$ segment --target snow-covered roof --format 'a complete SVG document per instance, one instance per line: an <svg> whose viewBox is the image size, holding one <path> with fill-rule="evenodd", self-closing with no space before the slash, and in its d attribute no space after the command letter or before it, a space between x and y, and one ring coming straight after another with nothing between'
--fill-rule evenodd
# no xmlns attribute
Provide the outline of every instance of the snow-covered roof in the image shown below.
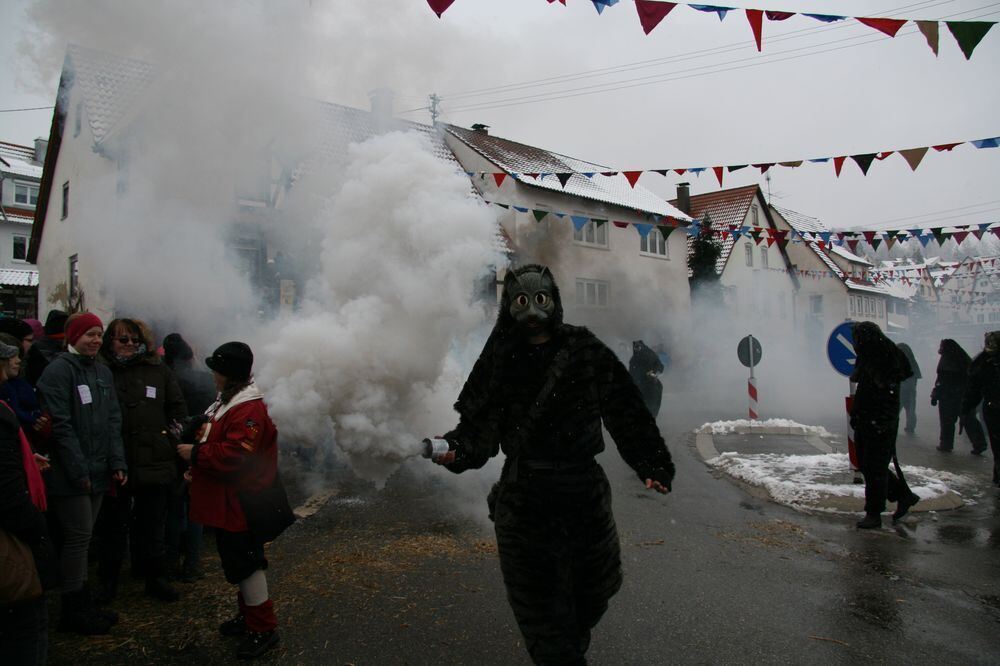
<svg viewBox="0 0 1000 666"><path fill-rule="evenodd" d="M38 270L0 269L0 285L11 286L38 286Z"/></svg>
<svg viewBox="0 0 1000 666"><path fill-rule="evenodd" d="M639 211L689 221L689 216L650 191L638 185L631 187L624 175L604 176L598 172L607 171L608 167L570 157L481 132L452 125L444 125L446 131L523 184ZM564 187L557 177L557 173L571 173ZM527 173L548 174L544 177L527 177ZM592 172L594 176L588 177L581 174Z"/></svg>
<svg viewBox="0 0 1000 666"><path fill-rule="evenodd" d="M34 148L0 141L0 172L17 177L25 177L34 180L40 180L42 175L42 165L34 162Z"/></svg>
<svg viewBox="0 0 1000 666"><path fill-rule="evenodd" d="M771 204L771 208L778 212L793 229L801 234L804 232L809 233L825 232L829 230L819 219L798 212ZM827 268L832 273L842 280L846 280L846 275L832 259L824 248L820 247L817 241L808 241L808 246ZM826 248L831 246L825 244Z"/></svg>
<svg viewBox="0 0 1000 666"><path fill-rule="evenodd" d="M698 219L709 217L713 231L730 231L732 227L742 226L758 189L757 184L696 195L690 197L690 208L691 216ZM736 242L732 234L725 234L722 241L721 253L716 262L716 273L722 272ZM678 200L674 199L669 202L676 207Z"/></svg>
<svg viewBox="0 0 1000 666"><path fill-rule="evenodd" d="M832 244L830 248L832 252L845 259L850 262L868 266L874 266L871 262L851 252L840 245Z"/></svg>
<svg viewBox="0 0 1000 666"><path fill-rule="evenodd" d="M147 90L154 78L154 65L72 44L67 48L67 65L74 74L74 85L79 86L95 143L100 143L142 96Z"/></svg>

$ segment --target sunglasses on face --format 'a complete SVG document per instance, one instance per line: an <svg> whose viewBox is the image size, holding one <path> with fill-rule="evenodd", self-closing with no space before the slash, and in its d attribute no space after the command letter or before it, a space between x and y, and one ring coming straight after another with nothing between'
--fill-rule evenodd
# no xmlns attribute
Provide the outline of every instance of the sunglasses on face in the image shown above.
<svg viewBox="0 0 1000 666"><path fill-rule="evenodd" d="M142 343L142 339L140 337L130 336L121 336L116 338L117 342L124 345L131 343L135 345L138 345Z"/></svg>

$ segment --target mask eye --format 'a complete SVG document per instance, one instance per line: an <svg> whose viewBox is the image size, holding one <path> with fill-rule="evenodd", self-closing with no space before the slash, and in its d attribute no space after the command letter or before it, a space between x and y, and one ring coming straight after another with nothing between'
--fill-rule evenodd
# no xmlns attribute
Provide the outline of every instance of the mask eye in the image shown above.
<svg viewBox="0 0 1000 666"><path fill-rule="evenodd" d="M520 294L515 298L514 302L518 307L523 308L527 306L529 302L529 297L525 294Z"/></svg>
<svg viewBox="0 0 1000 666"><path fill-rule="evenodd" d="M543 307L547 305L549 301L549 297L545 292L540 292L535 294L534 298L536 305Z"/></svg>

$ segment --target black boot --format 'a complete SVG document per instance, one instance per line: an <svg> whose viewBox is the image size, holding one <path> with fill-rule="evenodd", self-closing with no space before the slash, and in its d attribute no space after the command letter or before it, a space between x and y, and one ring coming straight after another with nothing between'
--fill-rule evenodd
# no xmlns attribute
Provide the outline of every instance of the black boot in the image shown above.
<svg viewBox="0 0 1000 666"><path fill-rule="evenodd" d="M108 563L101 562L98 568L98 586L93 598L95 603L99 606L104 606L110 604L116 598L122 561Z"/></svg>
<svg viewBox="0 0 1000 666"><path fill-rule="evenodd" d="M64 593L61 599L60 620L57 631L77 633L84 635L102 635L110 633L112 623L107 619L90 611L86 591L81 589L73 592Z"/></svg>
<svg viewBox="0 0 1000 666"><path fill-rule="evenodd" d="M241 643L237 650L236 656L240 659L253 659L262 655L279 643L279 636L276 630L272 630L267 632L248 632L246 637Z"/></svg>
<svg viewBox="0 0 1000 666"><path fill-rule="evenodd" d="M916 494L911 492L908 498L902 498L898 501L897 506L892 518L892 523L895 525L907 514L911 507L912 507L918 503L920 499Z"/></svg>
<svg viewBox="0 0 1000 666"><path fill-rule="evenodd" d="M247 633L247 629L244 617L241 613L233 618L224 622L219 625L219 631L222 636L242 636Z"/></svg>
<svg viewBox="0 0 1000 666"><path fill-rule="evenodd" d="M95 599L95 595L91 592L90 588L85 585L82 591L85 608L87 612L108 621L113 626L119 622L119 614L115 611L107 607L99 607Z"/></svg>
<svg viewBox="0 0 1000 666"><path fill-rule="evenodd" d="M881 515L876 513L866 513L865 518L855 524L858 529L877 529L882 527Z"/></svg>

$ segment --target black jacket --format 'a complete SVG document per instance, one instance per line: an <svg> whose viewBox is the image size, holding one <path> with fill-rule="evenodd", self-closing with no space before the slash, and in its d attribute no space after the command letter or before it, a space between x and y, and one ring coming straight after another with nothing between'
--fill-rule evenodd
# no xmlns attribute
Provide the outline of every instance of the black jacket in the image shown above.
<svg viewBox="0 0 1000 666"><path fill-rule="evenodd" d="M34 342L26 355L25 360L26 367L24 375L25 379L34 386L38 381L48 364L59 354L64 350L63 340L44 337Z"/></svg>
<svg viewBox="0 0 1000 666"><path fill-rule="evenodd" d="M893 342L886 337L877 326L867 321L854 326L854 346L857 354L856 369L851 379L858 383L851 412L851 426L857 433L894 436L898 428L900 405L900 383L913 374L906 357Z"/></svg>
<svg viewBox="0 0 1000 666"><path fill-rule="evenodd" d="M984 411L1000 412L1000 353L982 352L972 361L969 372L969 376L961 407L961 414L967 414L971 412L982 402Z"/></svg>

